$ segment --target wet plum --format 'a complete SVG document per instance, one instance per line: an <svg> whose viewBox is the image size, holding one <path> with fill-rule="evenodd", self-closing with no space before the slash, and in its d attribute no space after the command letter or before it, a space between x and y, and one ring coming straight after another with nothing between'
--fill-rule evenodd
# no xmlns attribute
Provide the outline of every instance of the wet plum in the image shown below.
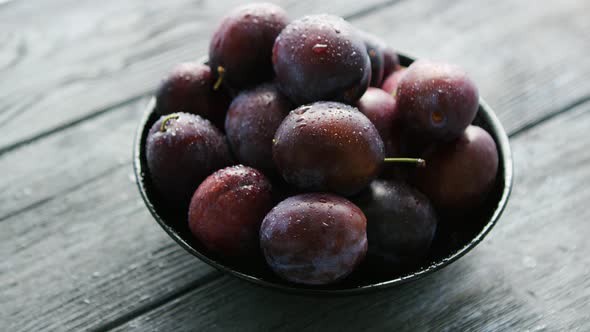
<svg viewBox="0 0 590 332"><path fill-rule="evenodd" d="M360 98L369 85L371 73L371 63L362 39L355 29L348 23L339 17L328 15L311 15L292 22L284 29L275 41L272 58L277 81L285 95L298 105L322 100L329 101L336 101L353 104Z"/></svg>
<svg viewBox="0 0 590 332"><path fill-rule="evenodd" d="M231 157L228 144L219 130L209 121L197 115L185 113L175 113L161 117L151 128L146 139L146 158L150 176L156 188L167 202L176 207L183 207L187 206L194 191L205 178L216 170L231 164Z"/></svg>
<svg viewBox="0 0 590 332"><path fill-rule="evenodd" d="M404 119L405 125L416 138L434 141L450 141L458 138L473 120L478 109L478 90L474 83L459 66L425 60L418 60L408 67L400 81L397 90L397 101L400 114Z"/></svg>
<svg viewBox="0 0 590 332"><path fill-rule="evenodd" d="M366 32L360 32L365 44L367 52L369 56L371 64L371 75L370 86L376 87L380 86L384 77L384 67L385 63L384 56L384 51L387 46L383 40L376 36Z"/></svg>
<svg viewBox="0 0 590 332"><path fill-rule="evenodd" d="M399 82L401 78L405 72L406 68L402 68L394 72L385 78L381 87L381 89L394 96L397 96L397 89Z"/></svg>
<svg viewBox="0 0 590 332"><path fill-rule="evenodd" d="M194 236L208 249L226 258L245 257L253 257L259 253L259 234L260 226L265 216L274 205L270 182L261 172L249 167L239 165L225 168L217 171L205 179L195 192L190 204L189 215L189 227Z"/></svg>
<svg viewBox="0 0 590 332"><path fill-rule="evenodd" d="M209 49L209 63L217 79L221 75L221 82L234 90L238 90L256 85L272 78L273 72L271 59L273 45L276 38L288 22L287 14L283 9L273 4L265 3L255 3L237 7L224 18L212 37Z"/></svg>
<svg viewBox="0 0 590 332"><path fill-rule="evenodd" d="M358 108L374 125L378 131L384 143L385 153L386 157L394 157L399 155L399 120L397 115L395 98L383 90L373 87L369 87L365 93L357 103Z"/></svg>
<svg viewBox="0 0 590 332"><path fill-rule="evenodd" d="M366 219L362 211L355 205L349 201L336 195L319 193L310 193L291 197L283 201L273 208L264 219L260 232L260 244L267 262L273 271L282 278L292 282L313 285L319 285L331 283L346 277L363 260L367 249L366 226Z"/></svg>
<svg viewBox="0 0 590 332"><path fill-rule="evenodd" d="M492 187L494 183L498 169L498 155L495 142L489 134L481 128L476 126L469 126L457 140L437 146L426 155L427 164L425 168L416 171L415 180L416 186L431 199L435 206L447 214L458 215L471 211L479 207Z"/></svg>
<svg viewBox="0 0 590 332"><path fill-rule="evenodd" d="M369 245L369 253L380 257L390 264L399 267L410 264L418 263L425 257L428 252L434 237L437 225L437 217L433 206L427 197L416 189L401 181L374 180L371 184L369 190L362 195L355 201L365 214L367 218L367 234Z"/></svg>
<svg viewBox="0 0 590 332"><path fill-rule="evenodd" d="M199 115L211 121L220 128L223 128L223 120L231 99L229 95L223 90L214 91L213 86L214 82L212 78L210 67L204 64L192 62L178 64L164 79L161 83L156 93L156 98L157 102L155 110L157 114L162 115L178 112L184 112Z"/></svg>
<svg viewBox="0 0 590 332"><path fill-rule="evenodd" d="M262 171L271 171L275 169L272 157L272 140L277 129L292 107L290 103L274 85L264 84L253 89L243 91L233 101L228 111L225 126L227 136L231 148L239 162L256 168Z"/></svg>
<svg viewBox="0 0 590 332"><path fill-rule="evenodd" d="M383 77L386 78L392 74L395 71L402 69L400 66L400 62L398 54L392 49L391 48L386 46L383 50L384 63L383 70Z"/></svg>
<svg viewBox="0 0 590 332"><path fill-rule="evenodd" d="M377 176L384 158L384 149L383 142L377 130L368 118L354 107L336 102L318 102L300 107L290 112L279 127L275 135L273 147L273 156L276 166L285 180L301 189L315 191L326 191L338 193L344 195L351 195L358 192Z"/></svg>

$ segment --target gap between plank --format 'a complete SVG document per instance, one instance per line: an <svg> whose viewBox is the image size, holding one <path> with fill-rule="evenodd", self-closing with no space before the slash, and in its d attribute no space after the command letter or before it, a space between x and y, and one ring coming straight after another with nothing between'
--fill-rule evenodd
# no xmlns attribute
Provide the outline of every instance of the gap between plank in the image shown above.
<svg viewBox="0 0 590 332"><path fill-rule="evenodd" d="M117 170L128 166L128 163L125 163L110 167L104 171L80 183L76 184L50 196L36 201L30 204L12 211L0 217L0 222L1 222L25 212L31 209L34 209L52 201L57 197L61 197L76 190L81 188L102 178L108 175Z"/></svg>
<svg viewBox="0 0 590 332"><path fill-rule="evenodd" d="M122 325L155 309L163 305L172 301L177 298L189 293L195 289L221 278L223 275L221 272L216 270L192 282L161 298L138 308L119 317L118 317L111 321L98 326L90 331L95 332L109 331Z"/></svg>
<svg viewBox="0 0 590 332"><path fill-rule="evenodd" d="M89 114L67 122L55 127L10 144L4 147L0 148L0 157L7 153L15 150L21 147L57 133L61 131L80 124L120 108L120 107L128 105L147 97L153 94L154 90L150 88L150 90L132 97L116 103L112 104L91 112ZM385 8L396 4L405 0L388 0L374 5L361 10L355 13L343 16L347 20L355 20L366 16Z"/></svg>
<svg viewBox="0 0 590 332"><path fill-rule="evenodd" d="M556 117L580 106L590 101L590 95L587 95L577 99L563 107L553 112L550 112L539 118L514 130L509 134L509 138L513 138L517 137L531 129Z"/></svg>
<svg viewBox="0 0 590 332"><path fill-rule="evenodd" d="M44 138L51 136L64 130L78 125L84 123L89 120L94 119L118 109L136 102L151 95L154 91L150 90L150 91L142 93L122 101L97 110L86 115L70 121L53 128L47 130L18 141L0 149L0 158L5 154Z"/></svg>
<svg viewBox="0 0 590 332"><path fill-rule="evenodd" d="M342 17L346 20L354 20L358 18L361 18L368 15L380 10L396 4L403 1L404 0L389 0L391 1L387 1L380 3L374 5L358 11L358 12L348 15Z"/></svg>

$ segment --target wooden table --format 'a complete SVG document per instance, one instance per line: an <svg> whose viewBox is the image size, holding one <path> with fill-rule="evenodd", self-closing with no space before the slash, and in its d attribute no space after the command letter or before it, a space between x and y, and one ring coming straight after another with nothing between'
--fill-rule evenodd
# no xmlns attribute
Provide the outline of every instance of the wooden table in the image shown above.
<svg viewBox="0 0 590 332"><path fill-rule="evenodd" d="M328 298L297 297L262 288L224 275L188 254L169 238L152 219L139 197L132 174L131 149L135 126L158 80L177 62L194 59L207 53L208 39L221 16L240 1L38 0L0 1L0 308L0 331L131 330L141 331L282 330L497 331L590 331L590 189L590 0L404 1L356 1L278 0L294 18L306 13L331 12L345 17L357 26L384 37L393 47L415 55L454 62L466 68L477 82L482 95L496 111L510 135L515 161L515 187L506 212L488 238L467 256L438 273L400 287L363 296Z"/></svg>

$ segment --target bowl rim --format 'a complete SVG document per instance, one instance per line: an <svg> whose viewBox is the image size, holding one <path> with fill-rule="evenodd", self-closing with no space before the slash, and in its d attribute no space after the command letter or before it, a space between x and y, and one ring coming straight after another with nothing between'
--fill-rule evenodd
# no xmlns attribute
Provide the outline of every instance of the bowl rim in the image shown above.
<svg viewBox="0 0 590 332"><path fill-rule="evenodd" d="M280 284L269 281L244 273L210 258L197 250L181 238L174 228L169 226L157 212L147 193L144 181L145 172L142 168L141 160L143 147L142 140L149 130L148 124L156 105L156 98L152 97L141 118L135 134L133 149L133 166L137 187L144 202L153 217L169 236L188 252L216 269L229 274L240 279L248 281L258 285L291 293L310 295L343 295L358 294L383 289L418 279L446 267L466 254L482 241L495 225L504 211L511 193L513 184L513 161L508 137L503 127L490 106L480 97L479 102L479 114L490 128L490 134L494 139L499 153L500 167L503 171L498 174L503 174L504 186L499 200L490 219L476 236L468 243L451 255L420 269L416 272L386 281L345 289L300 288L295 284ZM401 63L408 65L418 59L407 54L398 52Z"/></svg>

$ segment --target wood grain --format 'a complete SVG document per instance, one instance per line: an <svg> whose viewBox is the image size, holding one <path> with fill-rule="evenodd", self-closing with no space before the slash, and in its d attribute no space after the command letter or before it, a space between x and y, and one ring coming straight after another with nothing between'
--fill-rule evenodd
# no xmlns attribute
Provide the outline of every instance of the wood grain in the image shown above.
<svg viewBox="0 0 590 332"><path fill-rule="evenodd" d="M31 179L16 177L20 184L27 184L31 193L47 194L51 190L59 190L47 199L7 218L0 222L0 252L2 257L10 257L0 261L0 321L7 331L85 330L134 312L142 312L166 298L182 292L187 287L194 288L214 270L186 253L171 240L153 220L136 191L130 161L132 124L139 114L131 111L119 112L42 141L38 145L23 148L22 157L33 155L39 158L38 169L31 170L30 163L19 163L13 158L11 163L4 162L0 168L6 172L8 167L29 172ZM88 141L100 139L101 144L93 144ZM126 141L116 141L123 136ZM42 170L47 170L45 179Z"/></svg>
<svg viewBox="0 0 590 332"><path fill-rule="evenodd" d="M257 287L242 281L225 277L195 290L143 316L129 322L118 329L191 331L197 328L209 331L361 331L424 331L587 331L590 327L590 281L587 277L590 270L589 243L586 238L590 232L590 211L583 206L590 198L590 192L586 188L590 175L590 151L584 147L590 145L590 138L586 133L590 125L590 102L569 113L521 135L512 141L516 160L516 181L509 208L489 237L472 252L449 268L416 282L390 290L368 295L337 298L314 298L293 296ZM561 135L546 135L557 132Z"/></svg>
<svg viewBox="0 0 590 332"><path fill-rule="evenodd" d="M418 2L410 1L400 3L396 6L385 9L378 14L359 19L355 25L381 36L392 46L417 56L456 63L464 67L478 84L480 94L494 109L507 130L513 131L523 127L550 113L555 112L567 105L590 99L590 57L586 56L590 49L590 20L588 16L590 5L588 1L567 0L559 3L548 1L457 1L450 3L431 0Z"/></svg>
<svg viewBox="0 0 590 332"><path fill-rule="evenodd" d="M0 150L22 142L27 142L54 132L95 114L103 112L130 99L146 95L156 86L163 75L179 62L193 60L207 54L208 42L222 15L244 1L229 0L217 1L174 0L166 1L82 1L58 0L49 2L42 2L39 8L27 1L16 2L0 8L0 96L0 129L4 133L0 138ZM362 16L396 1L374 0L364 1L344 0L335 5L328 1L299 1L277 0L294 18L308 13L328 12L345 16Z"/></svg>
<svg viewBox="0 0 590 332"><path fill-rule="evenodd" d="M68 126L34 143L6 153L0 157L0 171L11 175L0 180L0 234L2 256L11 258L0 263L1 321L11 331L78 329L103 329L129 316L135 316L188 289L192 289L217 274L212 269L187 254L169 239L154 222L145 209L133 183L130 160L132 139L137 120L147 100L125 101L115 112L101 114L90 121L82 121L73 126ZM350 10L361 9L365 14L376 8L369 2L359 6L345 6L337 10ZM32 125L46 121L45 116L36 111ZM56 59L63 61L65 54L55 54ZM58 9L68 12L66 4ZM86 8L79 13L83 15L91 9ZM23 11L35 9L26 5ZM297 7L294 2L288 8Z"/></svg>
<svg viewBox="0 0 590 332"><path fill-rule="evenodd" d="M220 15L235 5L236 1L197 2L185 0L165 2L124 2L109 0L98 3L87 1L74 4L61 0L53 11L40 6L49 13L24 29L6 29L0 38L4 47L0 49L0 71L4 79L0 82L0 126L5 134L0 137L0 151L40 138L99 113L107 111L131 98L138 98L149 93L165 72L178 62L192 59L206 53L208 38ZM330 12L355 18L355 25L380 35L397 48L420 56L452 61L463 65L473 74L485 96L498 111L500 118L516 128L525 126L536 118L540 108L554 111L557 107L586 98L590 71L590 59L586 57L590 24L585 14L590 9L587 1L568 0L560 3L525 1L478 2L462 1L442 5L434 0L415 2L401 2L391 8L384 6L398 1L345 1L334 7L331 2L305 1L293 2L279 1L295 17L308 12ZM7 7L0 11L0 24L17 24L20 17L25 17L24 22L38 16L33 6L25 6L25 1L14 4L23 4L27 10ZM379 13L356 22L368 8ZM527 100L523 108L511 109L512 104L521 99ZM507 86L504 90L493 89L498 86Z"/></svg>
<svg viewBox="0 0 590 332"><path fill-rule="evenodd" d="M497 112L502 122L509 131L517 130L571 105L590 98L590 58L584 55L588 44L576 39L586 37L580 29L590 26L590 20L584 20L589 2L569 1L561 2L559 8L531 4L527 6L508 1L498 1L478 4L468 1L458 2L450 6L441 6L434 0L418 2L399 2L394 6L381 8L366 18L356 16L355 25L382 36L391 44L420 55L427 54L432 57L456 62L466 67L477 81L482 95ZM64 189L69 185L78 185L77 181L65 181L33 191L34 179L43 180L44 172L53 172L54 167L44 168L34 163L10 170L13 176L0 182L0 205L7 207L0 210L0 220L5 216L37 203ZM23 119L21 123L46 124L43 112L32 111L33 120ZM102 147L105 154L112 148L114 156L121 146L116 144L118 138ZM132 100L109 110L113 112L135 107L137 100ZM96 140L83 137L84 145L72 146L83 156L87 145ZM113 84L121 80L112 78L108 80L109 88L119 91ZM28 130L29 126L9 126L8 130ZM564 67L562 63L577 61L580 66ZM568 15L567 25L561 26L556 22ZM70 171L63 175L70 178L82 173ZM78 104L81 108L93 101L87 98ZM561 53L550 50L561 43ZM101 158L96 164L110 163L109 159ZM0 140L12 135L4 130ZM129 118L129 131L134 126L133 119ZM537 52L544 54L543 60L538 60ZM172 51L170 56L183 56ZM169 59L168 66L178 60ZM307 2L302 2L302 6L312 6ZM175 2L171 2L172 16ZM347 12L347 8L339 8L342 12ZM200 38L208 38L205 32ZM327 7L318 7L317 12ZM548 42L539 43L540 39ZM145 102L140 98L139 103Z"/></svg>
<svg viewBox="0 0 590 332"><path fill-rule="evenodd" d="M39 2L47 14L20 32L0 32L0 64L11 63L0 71L0 123L6 123L0 142L14 142L49 130L52 134L0 156L0 179L0 256L11 258L0 262L0 322L12 331L112 328L184 294L188 294L124 326L173 328L174 322L164 317L172 312L181 328L195 327L197 323L207 327L313 329L329 326L321 322L324 314L335 327L363 329L362 322L377 331L384 324L454 330L461 328L488 329L516 326L526 329L585 326L588 295L586 246L580 238L588 229L579 223L588 215L572 207L588 198L579 187L589 175L575 163L588 162L584 138L563 152L561 146L589 128L586 114L571 134L571 121L522 134L516 141L517 187L506 217L481 248L439 275L398 290L350 299L313 300L276 294L225 277L199 289L200 284L218 276L211 269L182 251L159 229L140 202L131 175L130 157L133 132L146 98L129 99L136 90L141 97L174 62L190 58L196 48L184 46L189 39L206 49L207 28L190 21L197 10L186 10L187 5L199 7L204 21L230 2L208 3L176 0L168 3L103 2L77 1ZM587 3L568 1L556 6L498 1L486 5L463 1L450 6L429 1L400 3L392 8L368 6L380 9L356 24L387 38L389 42L418 54L453 60L468 68L482 88L482 93L499 112L504 124L513 131L566 108L589 94L587 58L574 68L562 65L577 58L584 47L588 22L583 19ZM96 41L90 29L78 36L66 37L52 49L40 41L60 35L47 27L58 22L51 14L63 13L62 19L114 24ZM37 8L28 1L17 1L0 7L0 27L25 21ZM563 172L548 151L555 149L565 159L566 152L577 155ZM83 79L87 64L106 69L93 78ZM569 245L560 248L540 242L555 235ZM124 68L108 66L132 55L138 55ZM150 40L137 54L126 40L141 44L142 38ZM572 201L560 198L578 189L584 194ZM26 81L20 78L36 72L49 77ZM333 9L353 14L361 5L354 6ZM10 59L19 52L26 54L21 62ZM103 19L92 21L87 16L88 11ZM552 45L561 46L563 53L552 52ZM297 313L308 318L292 323ZM224 319L239 312L236 322ZM74 83L62 87L68 76ZM34 37L20 39L16 33ZM316 6L311 0L301 6ZM534 132L536 136L518 144ZM568 220L561 214L571 210Z"/></svg>

